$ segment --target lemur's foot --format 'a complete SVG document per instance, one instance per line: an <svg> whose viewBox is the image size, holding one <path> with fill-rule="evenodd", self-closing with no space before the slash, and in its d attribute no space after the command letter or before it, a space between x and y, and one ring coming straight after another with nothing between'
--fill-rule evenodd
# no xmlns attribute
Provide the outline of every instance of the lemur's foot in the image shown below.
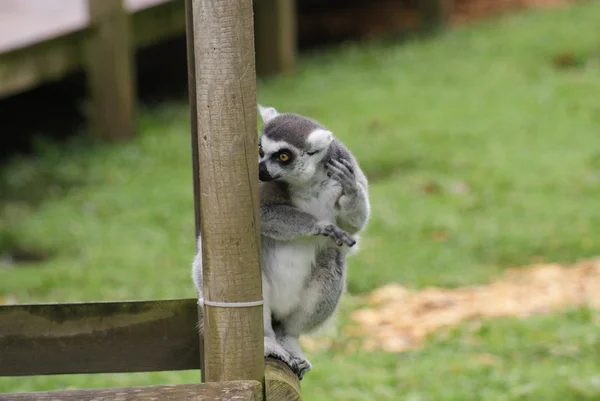
<svg viewBox="0 0 600 401"><path fill-rule="evenodd" d="M291 355L291 362L290 367L294 373L298 376L299 380L302 380L305 374L309 372L312 368L312 364L307 360L303 358L295 356L296 355Z"/></svg>
<svg viewBox="0 0 600 401"><path fill-rule="evenodd" d="M265 358L271 358L279 360L286 364L298 377L300 381L308 371L309 372L313 368L309 361L302 357L297 356L289 352L274 339L269 337L265 337L264 346L264 354Z"/></svg>
<svg viewBox="0 0 600 401"><path fill-rule="evenodd" d="M275 339L269 337L265 337L264 342L264 354L265 358L271 358L279 360L283 362L292 368L292 358L289 352L282 347Z"/></svg>

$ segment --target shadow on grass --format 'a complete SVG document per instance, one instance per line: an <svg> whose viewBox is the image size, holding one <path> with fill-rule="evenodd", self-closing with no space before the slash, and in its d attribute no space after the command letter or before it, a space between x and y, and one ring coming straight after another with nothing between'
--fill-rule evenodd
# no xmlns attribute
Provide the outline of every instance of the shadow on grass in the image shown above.
<svg viewBox="0 0 600 401"><path fill-rule="evenodd" d="M20 240L16 233L7 229L0 229L0 263L8 265L15 265L40 263L49 259L54 252L50 249L46 249L29 244L24 244L22 240Z"/></svg>
<svg viewBox="0 0 600 401"><path fill-rule="evenodd" d="M84 72L78 71L57 82L46 83L30 90L4 99L0 103L0 155L0 263L40 262L54 253L22 240L18 228L22 220L28 218L30 210L41 207L44 202L64 196L73 190L90 184L92 178L86 173L87 157L104 146L86 135L86 108L88 103L85 76ZM171 99L187 98L186 48L184 36L179 36L136 52L135 74L138 91L137 95L140 106L150 106Z"/></svg>
<svg viewBox="0 0 600 401"><path fill-rule="evenodd" d="M23 263L28 264L43 262L52 256L55 252L32 243L20 234L19 227L24 220L30 218L30 213L47 201L65 196L72 190L89 184L86 163L91 153L96 151L100 145L86 135L78 135L58 140L56 138L48 139L38 137L33 140L32 152L28 154L16 154L0 166L0 263L11 266Z"/></svg>

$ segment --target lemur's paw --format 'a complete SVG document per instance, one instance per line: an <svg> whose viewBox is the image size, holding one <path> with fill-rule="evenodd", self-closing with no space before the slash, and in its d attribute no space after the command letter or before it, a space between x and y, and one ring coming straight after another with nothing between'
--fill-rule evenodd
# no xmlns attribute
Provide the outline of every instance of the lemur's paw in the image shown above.
<svg viewBox="0 0 600 401"><path fill-rule="evenodd" d="M327 176L339 182L346 193L351 194L355 194L357 190L356 176L354 170L352 163L348 160L344 159L338 160L333 160L328 163L325 167L327 172Z"/></svg>
<svg viewBox="0 0 600 401"><path fill-rule="evenodd" d="M312 364L308 360L292 355L291 358L291 362L290 367L294 373L298 376L299 380L302 380L305 374L309 372L312 368Z"/></svg>
<svg viewBox="0 0 600 401"><path fill-rule="evenodd" d="M354 246L356 242L347 232L341 229L335 225L330 223L324 223L320 228L318 234L332 238L338 246L342 246L345 244L350 247Z"/></svg>

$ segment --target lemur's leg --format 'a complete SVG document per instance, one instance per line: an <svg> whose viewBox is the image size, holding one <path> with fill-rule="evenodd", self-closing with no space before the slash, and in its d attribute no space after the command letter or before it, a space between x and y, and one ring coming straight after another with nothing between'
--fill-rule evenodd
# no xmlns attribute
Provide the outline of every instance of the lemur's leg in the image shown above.
<svg viewBox="0 0 600 401"><path fill-rule="evenodd" d="M302 236L310 236L321 235L330 237L335 241L338 246L346 245L351 246L355 245L355 240L351 238L349 234L342 230L334 224L330 222L320 221L310 214L288 205L278 204L273 205L264 205L260 207L261 217L261 234L268 237L278 240L285 241L293 240Z"/></svg>
<svg viewBox="0 0 600 401"><path fill-rule="evenodd" d="M288 351L277 341L276 335L272 325L272 315L269 307L266 303L263 307L264 340L264 356L278 359L289 365L292 369L295 364L292 360L292 358Z"/></svg>
<svg viewBox="0 0 600 401"><path fill-rule="evenodd" d="M330 247L321 251L317 257L312 275L302 298L303 302L294 312L282 319L281 324L276 331L279 343L290 353L292 359L298 366L297 374L301 379L311 368L311 364L303 355L298 339L301 334L319 327L333 315L337 307L345 286L346 264L343 250L334 247Z"/></svg>
<svg viewBox="0 0 600 401"><path fill-rule="evenodd" d="M289 353L277 340L275 332L272 325L272 315L270 307L267 301L268 297L265 297L265 302L263 306L263 318L264 340L264 356L278 359L291 366L295 366ZM193 269L193 278L198 290L200 298L202 295L202 268L201 247L199 250L194 260ZM269 285L263 278L263 291L268 294ZM203 319L200 319L198 325L199 332L203 334ZM200 239L198 241L200 244Z"/></svg>

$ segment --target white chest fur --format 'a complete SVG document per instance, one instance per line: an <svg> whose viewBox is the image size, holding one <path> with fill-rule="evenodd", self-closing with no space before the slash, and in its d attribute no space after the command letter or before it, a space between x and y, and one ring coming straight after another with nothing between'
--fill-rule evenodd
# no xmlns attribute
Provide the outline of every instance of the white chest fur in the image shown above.
<svg viewBox="0 0 600 401"><path fill-rule="evenodd" d="M335 223L336 213L337 211L335 206L342 193L342 189L339 183L326 177L322 177L319 184L309 186L306 190L302 188L295 189L291 189L292 201L295 207L308 213L320 220L326 220Z"/></svg>
<svg viewBox="0 0 600 401"><path fill-rule="evenodd" d="M285 316L297 307L302 301L303 291L314 266L318 252L331 240L325 237L318 236L303 238L293 241L277 241L271 243L268 251L263 250L263 264L269 272L269 281L263 281L263 292L266 300L275 316ZM315 190L305 191L297 189L292 192L293 206L314 216L318 219L335 223L337 211L335 205L341 195L341 187L336 181L324 179L320 185L310 186Z"/></svg>

